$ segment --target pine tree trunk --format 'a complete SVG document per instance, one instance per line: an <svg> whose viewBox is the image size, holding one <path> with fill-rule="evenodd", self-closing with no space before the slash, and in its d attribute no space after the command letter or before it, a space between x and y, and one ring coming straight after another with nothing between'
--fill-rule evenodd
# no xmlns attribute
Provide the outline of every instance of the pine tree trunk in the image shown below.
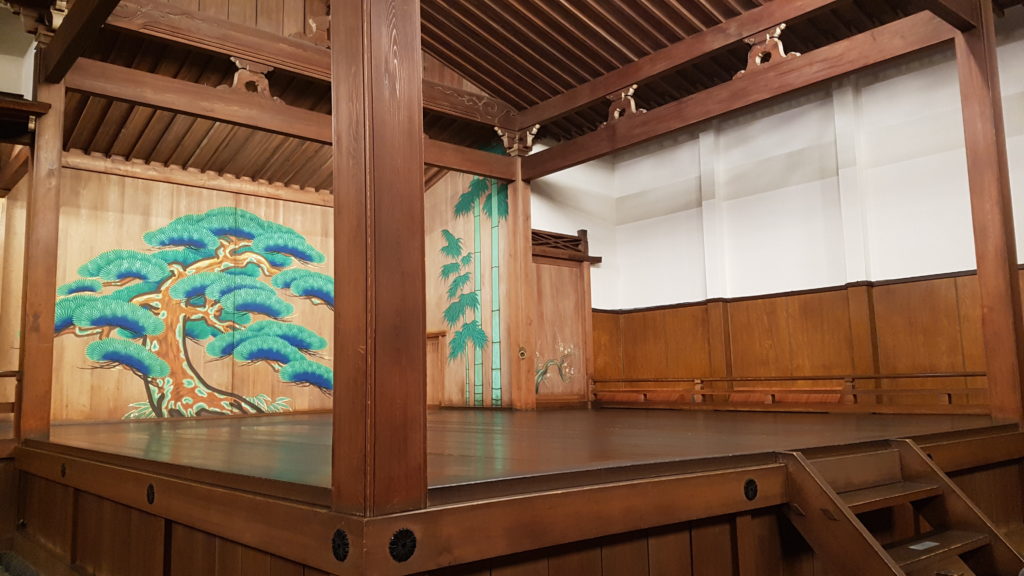
<svg viewBox="0 0 1024 576"><path fill-rule="evenodd" d="M241 396L215 388L205 381L191 363L184 337L186 316L182 313L173 314L176 303L172 299L164 304L168 311L167 328L163 333L147 339L146 347L169 363L170 373L164 378L151 379L147 386L155 386L155 391L147 390L148 397L156 396L151 402L154 406L154 414L165 417L187 417L217 414L251 414L264 412L260 408Z"/></svg>
<svg viewBox="0 0 1024 576"><path fill-rule="evenodd" d="M483 325L482 316L482 306L481 261L480 257L481 251L481 200L479 197L474 203L474 286L477 297L478 306L476 314L482 329ZM481 349L474 346L474 406L483 406L483 355Z"/></svg>
<svg viewBox="0 0 1024 576"><path fill-rule="evenodd" d="M500 407L502 402L501 351L500 294L499 274L500 262L499 230L500 218L498 210L498 195L494 187L495 182L491 181L491 272L491 293L492 297L491 320L491 346L492 354L491 373L491 402L493 407Z"/></svg>

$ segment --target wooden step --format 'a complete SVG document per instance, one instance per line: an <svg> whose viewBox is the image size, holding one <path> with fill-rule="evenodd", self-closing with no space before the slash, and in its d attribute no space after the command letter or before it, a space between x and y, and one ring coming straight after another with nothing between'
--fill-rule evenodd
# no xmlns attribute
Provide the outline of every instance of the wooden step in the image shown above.
<svg viewBox="0 0 1024 576"><path fill-rule="evenodd" d="M848 492L872 487L901 482L902 478L899 453L894 449L882 450L816 459L810 462L832 489L838 493Z"/></svg>
<svg viewBox="0 0 1024 576"><path fill-rule="evenodd" d="M931 534L893 545L887 546L886 549L892 558L904 571L909 572L926 564L948 557L957 556L988 544L990 540L988 535L965 531L952 530Z"/></svg>
<svg viewBox="0 0 1024 576"><path fill-rule="evenodd" d="M839 495L843 502L855 513L867 512L935 496L942 495L942 490L938 485L924 483L902 481L894 483L841 493Z"/></svg>

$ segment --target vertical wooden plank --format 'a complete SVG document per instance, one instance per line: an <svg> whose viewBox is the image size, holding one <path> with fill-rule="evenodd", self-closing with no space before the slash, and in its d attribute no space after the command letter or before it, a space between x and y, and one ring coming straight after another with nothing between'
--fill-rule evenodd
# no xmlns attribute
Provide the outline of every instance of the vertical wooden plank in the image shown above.
<svg viewBox="0 0 1024 576"><path fill-rule="evenodd" d="M57 257L60 199L60 179L62 144L62 122L64 114L64 85L41 82L37 87L36 99L51 104L50 112L38 119L32 168L32 189L27 201L25 260L23 291L22 333L20 367L23 375L23 380L17 391L17 410L15 428L17 438L48 439L49 433L53 369L54 324L56 293Z"/></svg>
<svg viewBox="0 0 1024 576"><path fill-rule="evenodd" d="M283 15L282 32L285 37L300 37L305 34L305 9L304 0L284 0L283 9Z"/></svg>
<svg viewBox="0 0 1024 576"><path fill-rule="evenodd" d="M957 35L955 41L962 106L976 256L982 305L982 319L990 394L993 416L1002 419L1024 420L1021 396L1021 366L1024 359L1024 319L1022 315L1004 125L997 64L993 9L991 0L980 0L981 26Z"/></svg>
<svg viewBox="0 0 1024 576"><path fill-rule="evenodd" d="M584 301L581 310L584 337L583 344L585 351L585 367L586 371L585 386L585 398L588 403L593 399L593 382L595 370L594 330L592 309L591 276L590 263L585 262L580 265L581 277L581 295Z"/></svg>
<svg viewBox="0 0 1024 576"><path fill-rule="evenodd" d="M222 538L218 538L216 544L216 576L246 576L242 569L242 545Z"/></svg>
<svg viewBox="0 0 1024 576"><path fill-rule="evenodd" d="M250 26L255 27L257 23L257 0L229 0L228 11L228 20Z"/></svg>
<svg viewBox="0 0 1024 576"><path fill-rule="evenodd" d="M507 280L509 311L509 340L513 358L510 362L512 405L516 410L533 410L536 406L536 396L534 384L534 361L536 350L535 328L532 315L535 304L535 266L532 261L532 225L530 184L520 179L509 184L509 221L508 236L510 265ZM521 177L522 157L515 157L516 173Z"/></svg>
<svg viewBox="0 0 1024 576"><path fill-rule="evenodd" d="M647 538L634 534L629 537L606 541L601 548L602 576L646 576L649 572L648 543Z"/></svg>
<svg viewBox="0 0 1024 576"><path fill-rule="evenodd" d="M25 523L23 533L26 537L46 547L62 560L68 563L72 560L72 535L74 496L74 489L44 479L26 474L21 474L19 493L19 516Z"/></svg>
<svg viewBox="0 0 1024 576"><path fill-rule="evenodd" d="M276 556L272 556L270 560L270 576L303 576L303 567L298 564Z"/></svg>
<svg viewBox="0 0 1024 576"><path fill-rule="evenodd" d="M241 550L241 574L248 576L270 576L271 572L271 555L263 551L243 546Z"/></svg>
<svg viewBox="0 0 1024 576"><path fill-rule="evenodd" d="M169 576L195 576L199 574L220 574L217 570L217 557L218 537L178 524L173 524L171 530L171 542Z"/></svg>
<svg viewBox="0 0 1024 576"><path fill-rule="evenodd" d="M846 291L849 308L851 352L853 372L857 374L877 374L879 369L877 339L875 320L874 300L871 286L851 286ZM874 388L878 385L877 381L855 382L857 387L866 388ZM877 397L872 396L858 399L858 403L877 403Z"/></svg>
<svg viewBox="0 0 1024 576"><path fill-rule="evenodd" d="M691 534L689 528L675 527L666 529L650 531L648 538L648 551L650 576L692 576Z"/></svg>
<svg viewBox="0 0 1024 576"><path fill-rule="evenodd" d="M532 557L532 554L514 556L508 564L496 566L491 569L491 576L548 576L548 561L547 557Z"/></svg>
<svg viewBox="0 0 1024 576"><path fill-rule="evenodd" d="M548 558L548 576L602 576L602 561L600 548L594 546L580 545L580 547L553 554Z"/></svg>
<svg viewBox="0 0 1024 576"><path fill-rule="evenodd" d="M706 311L708 319L708 351L710 370L710 375L717 377L733 376L732 342L730 335L730 326L729 305L723 301L714 301L706 303ZM722 385L727 388L731 386L727 382Z"/></svg>
<svg viewBox="0 0 1024 576"><path fill-rule="evenodd" d="M277 34L283 34L284 8L284 0L256 0L256 27L261 30Z"/></svg>
<svg viewBox="0 0 1024 576"><path fill-rule="evenodd" d="M17 473L13 459L0 460L0 547L7 549L13 536L17 517Z"/></svg>
<svg viewBox="0 0 1024 576"><path fill-rule="evenodd" d="M734 556L733 529L731 519L713 519L694 523L691 532L693 576L729 576L737 574Z"/></svg>
<svg viewBox="0 0 1024 576"><path fill-rule="evenodd" d="M621 321L622 314L594 312L592 320L593 330L595 367L594 378L601 379L613 379L622 378Z"/></svg>
<svg viewBox="0 0 1024 576"><path fill-rule="evenodd" d="M735 531L738 571L739 576L783 576L782 565L781 543L775 513L753 512L736 515L735 520Z"/></svg>
<svg viewBox="0 0 1024 576"><path fill-rule="evenodd" d="M334 509L341 512L376 515L423 507L426 498L425 283L422 123L422 70L418 0L347 0L333 4L334 149L335 229L335 276L341 283L335 328L336 344L332 484Z"/></svg>

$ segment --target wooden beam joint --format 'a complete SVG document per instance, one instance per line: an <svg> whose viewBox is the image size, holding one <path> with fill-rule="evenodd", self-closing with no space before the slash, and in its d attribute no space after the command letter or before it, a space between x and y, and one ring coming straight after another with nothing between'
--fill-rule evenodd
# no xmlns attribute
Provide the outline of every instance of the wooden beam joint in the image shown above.
<svg viewBox="0 0 1024 576"><path fill-rule="evenodd" d="M494 128L501 140L507 154L512 157L528 156L532 150L535 137L541 125L537 124L529 128L518 130L506 130L499 127Z"/></svg>

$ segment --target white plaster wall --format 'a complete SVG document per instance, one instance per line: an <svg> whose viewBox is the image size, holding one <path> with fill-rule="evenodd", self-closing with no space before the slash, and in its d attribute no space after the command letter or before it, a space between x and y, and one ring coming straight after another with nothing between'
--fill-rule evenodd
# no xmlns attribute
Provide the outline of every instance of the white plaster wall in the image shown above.
<svg viewBox="0 0 1024 576"><path fill-rule="evenodd" d="M600 308L630 308L722 297L735 297L831 286L862 280L881 280L972 269L975 264L958 79L953 48L946 46L906 58L704 124L534 182L534 216L558 231L591 230L593 252L605 258L594 270L594 306ZM1019 256L1024 262L1024 7L1016 7L998 22L1000 67L1013 194Z"/></svg>
<svg viewBox="0 0 1024 576"><path fill-rule="evenodd" d="M1014 217L1018 260L1024 262L1024 7L1007 10L1005 17L997 21L997 31L999 42L998 54L1000 70L1000 80L1003 99L1004 120L1006 131L1011 190L1013 195Z"/></svg>
<svg viewBox="0 0 1024 576"><path fill-rule="evenodd" d="M20 19L8 10L0 8L0 92L4 92L21 95L31 98L33 40L32 36L24 32Z"/></svg>

